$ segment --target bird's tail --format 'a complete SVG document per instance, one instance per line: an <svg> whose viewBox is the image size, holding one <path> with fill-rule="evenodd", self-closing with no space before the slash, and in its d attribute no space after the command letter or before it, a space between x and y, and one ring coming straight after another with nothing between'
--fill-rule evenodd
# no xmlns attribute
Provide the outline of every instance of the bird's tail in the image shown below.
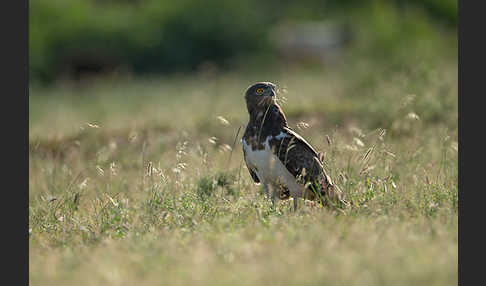
<svg viewBox="0 0 486 286"><path fill-rule="evenodd" d="M320 194L323 199L323 205L328 205L340 208L345 208L351 205L345 198L344 194L340 188L335 184L331 182L329 178L328 179L329 184L323 190L324 193Z"/></svg>

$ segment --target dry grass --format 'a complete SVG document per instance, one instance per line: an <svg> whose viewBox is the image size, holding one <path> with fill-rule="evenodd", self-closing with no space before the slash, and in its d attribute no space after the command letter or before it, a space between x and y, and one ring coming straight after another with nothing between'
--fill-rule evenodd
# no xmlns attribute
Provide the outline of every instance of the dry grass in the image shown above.
<svg viewBox="0 0 486 286"><path fill-rule="evenodd" d="M62 85L49 89L34 87L30 89L29 210L29 271L31 285L161 285L266 285L457 285L457 228L457 62L440 65L390 73L377 71L372 77L361 64L336 71L274 71L272 78L263 73L250 76L239 74L185 77L151 80L107 80L82 87ZM339 211L303 205L297 213L292 213L291 202L282 202L273 210L259 188L253 185L242 159L241 144L234 138L248 121L242 93L251 83L262 80L279 83L286 100L283 107L292 126L320 151L332 178L340 185L353 207Z"/></svg>

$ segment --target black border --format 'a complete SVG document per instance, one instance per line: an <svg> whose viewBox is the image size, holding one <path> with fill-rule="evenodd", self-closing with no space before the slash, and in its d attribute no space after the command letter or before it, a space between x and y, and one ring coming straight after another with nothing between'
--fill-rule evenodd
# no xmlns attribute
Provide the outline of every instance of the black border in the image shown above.
<svg viewBox="0 0 486 286"><path fill-rule="evenodd" d="M2 279L3 284L29 285L29 274L28 193L29 189L28 160L28 51L28 0L5 1L1 10L0 21L0 26L2 30L2 40L0 45L3 55L1 64L3 72L1 79L2 110L0 119L2 123L2 150L4 155L2 159L2 177L7 184L2 184L1 209L2 220L1 229L4 264Z"/></svg>
<svg viewBox="0 0 486 286"><path fill-rule="evenodd" d="M459 120L459 162L458 187L459 205L458 242L459 258L458 265L459 285L480 285L484 283L483 273L484 259L481 254L480 246L484 245L484 239L482 232L484 225L481 212L485 209L485 200L478 197L484 193L482 179L484 179L484 162L480 156L480 151L484 150L484 142L482 136L485 128L484 114L485 116L484 105L479 101L485 92L484 81L486 63L484 55L486 51L484 26L485 11L480 5L483 1L476 1L458 0L459 15L458 34L458 60L459 64L458 77L459 92L458 96ZM479 164L475 164L475 158Z"/></svg>

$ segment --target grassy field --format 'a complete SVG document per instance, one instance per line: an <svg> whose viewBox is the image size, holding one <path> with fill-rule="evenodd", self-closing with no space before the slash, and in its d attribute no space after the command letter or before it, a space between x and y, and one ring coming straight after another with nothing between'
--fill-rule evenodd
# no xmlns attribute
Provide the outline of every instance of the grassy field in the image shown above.
<svg viewBox="0 0 486 286"><path fill-rule="evenodd" d="M364 61L322 69L284 68L258 72L211 73L150 79L106 78L84 84L61 83L49 88L31 86L29 101L29 277L31 285L393 285L458 285L458 193L457 60L432 63L413 62L399 67L374 64ZM244 90L255 81L272 81L279 85L282 105L291 125L324 155L326 168L353 206L343 210L329 209L302 203L295 214L289 201L280 202L274 210L257 185L253 184L243 161L240 140L248 119L243 96Z"/></svg>

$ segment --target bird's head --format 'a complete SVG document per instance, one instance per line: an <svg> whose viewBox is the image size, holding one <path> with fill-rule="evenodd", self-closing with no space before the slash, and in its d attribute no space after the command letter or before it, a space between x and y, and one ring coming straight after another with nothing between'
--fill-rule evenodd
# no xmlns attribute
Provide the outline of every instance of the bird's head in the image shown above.
<svg viewBox="0 0 486 286"><path fill-rule="evenodd" d="M248 110L250 113L257 110L266 109L267 107L275 102L276 89L276 85L270 82L259 82L254 84L247 89L245 93L245 98L247 105Z"/></svg>

